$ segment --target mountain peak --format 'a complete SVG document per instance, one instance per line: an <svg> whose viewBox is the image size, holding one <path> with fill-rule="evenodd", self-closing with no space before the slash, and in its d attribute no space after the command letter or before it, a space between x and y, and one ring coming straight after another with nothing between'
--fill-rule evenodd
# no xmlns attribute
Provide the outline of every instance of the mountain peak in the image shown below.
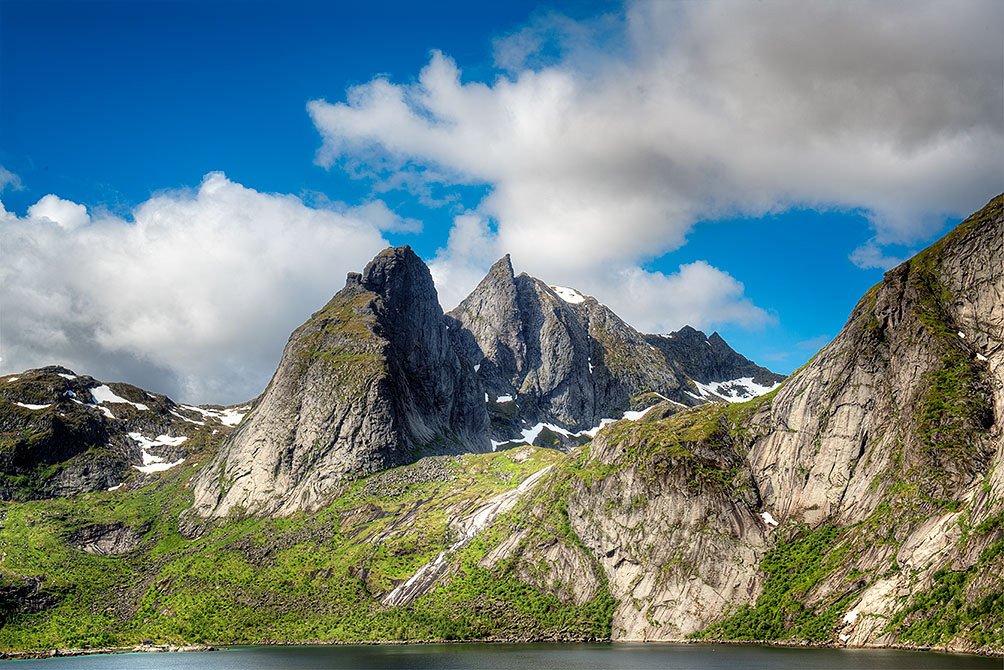
<svg viewBox="0 0 1004 670"><path fill-rule="evenodd" d="M514 272L511 260L510 254L507 253L494 263L487 274L487 276L491 276L504 277L510 279L514 278Z"/></svg>
<svg viewBox="0 0 1004 670"><path fill-rule="evenodd" d="M196 481L194 510L199 516L223 516L236 507L266 514L288 513L321 505L341 480L413 461L421 454L487 450L487 416L480 388L470 369L463 367L453 346L429 269L408 245L382 250L359 274L350 272L346 286L290 336L278 368L254 412L220 451L213 465Z"/></svg>
<svg viewBox="0 0 1004 670"><path fill-rule="evenodd" d="M433 286L431 275L426 265L410 247L406 245L399 247L390 247L382 251L367 264L361 276L361 284L367 289L377 293L383 293L394 284L399 283L399 277L407 277L408 281L419 281L422 289Z"/></svg>

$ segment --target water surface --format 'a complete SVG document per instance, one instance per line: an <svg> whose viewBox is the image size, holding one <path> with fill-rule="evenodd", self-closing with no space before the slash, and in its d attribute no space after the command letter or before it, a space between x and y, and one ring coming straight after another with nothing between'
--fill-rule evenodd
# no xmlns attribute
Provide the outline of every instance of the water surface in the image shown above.
<svg viewBox="0 0 1004 670"><path fill-rule="evenodd" d="M1003 670L1003 659L927 652L860 649L812 649L733 645L662 644L467 644L428 645L379 645L312 647L236 647L216 652L170 653L139 653L0 662L0 666L18 670L64 670L80 668L84 670L335 670L434 670L785 670Z"/></svg>

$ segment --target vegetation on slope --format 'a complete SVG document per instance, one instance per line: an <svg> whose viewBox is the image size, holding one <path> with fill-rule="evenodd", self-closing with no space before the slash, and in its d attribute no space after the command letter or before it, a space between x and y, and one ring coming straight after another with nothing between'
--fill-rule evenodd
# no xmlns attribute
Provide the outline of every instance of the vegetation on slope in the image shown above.
<svg viewBox="0 0 1004 670"><path fill-rule="evenodd" d="M146 639L160 642L260 643L264 642L516 638L594 638L609 634L609 595L580 606L570 605L517 579L504 565L490 572L477 564L505 534L493 529L461 550L458 569L445 583L406 607L390 608L380 605L378 598L456 540L448 522L497 492L513 488L528 475L562 457L555 451L526 448L512 452L431 458L348 484L334 503L317 513L278 519L232 518L192 541L179 534L177 518L192 503L185 485L194 468L182 466L165 473L159 484L139 490L92 493L68 499L7 504L0 534L0 599L6 622L0 630L0 648L15 649L132 644ZM71 545L78 529L98 523L119 524L144 531L141 549L119 557L87 554ZM16 588L37 576L51 606L40 612L24 612L11 600Z"/></svg>

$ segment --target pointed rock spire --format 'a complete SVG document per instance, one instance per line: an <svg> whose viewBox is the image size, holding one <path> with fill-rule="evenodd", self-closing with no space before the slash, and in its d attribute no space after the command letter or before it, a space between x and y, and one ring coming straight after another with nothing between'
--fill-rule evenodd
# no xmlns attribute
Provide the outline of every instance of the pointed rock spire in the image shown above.
<svg viewBox="0 0 1004 670"><path fill-rule="evenodd" d="M285 514L322 505L341 480L413 461L421 455L489 450L488 423L481 387L472 369L462 364L452 343L429 269L410 247L388 248L376 256L360 274L350 273L344 288L291 335L278 368L259 403L209 467L203 470L195 486L195 514L222 517L236 507L263 514Z"/></svg>

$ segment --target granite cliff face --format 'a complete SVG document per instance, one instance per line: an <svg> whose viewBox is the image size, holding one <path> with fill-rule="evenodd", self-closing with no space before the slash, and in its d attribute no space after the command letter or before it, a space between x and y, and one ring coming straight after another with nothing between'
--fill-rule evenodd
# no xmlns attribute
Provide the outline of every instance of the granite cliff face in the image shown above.
<svg viewBox="0 0 1004 670"><path fill-rule="evenodd" d="M622 639L678 639L695 633L730 639L782 639L790 635L840 644L945 643L972 650L1003 624L1004 577L1004 438L1004 218L1000 196L936 244L892 271L860 301L840 335L774 393L742 405L710 405L667 416L657 407L636 424L619 423L598 433L567 501L571 525L604 568L617 605L612 634Z"/></svg>
<svg viewBox="0 0 1004 670"><path fill-rule="evenodd" d="M348 477L363 475L438 453L480 452L490 449L483 392L473 370L456 355L428 268L408 246L382 251L360 274L350 273L345 287L325 306L292 334L271 382L242 426L195 482L195 511L199 516L223 517L236 508L260 514L285 514L302 509L310 510L329 500L333 490Z"/></svg>
<svg viewBox="0 0 1004 670"><path fill-rule="evenodd" d="M922 609L911 610L916 594L945 586L946 575L958 580L962 602L1001 596L1004 561L1000 550L1004 537L1004 273L1004 197L999 196L940 241L892 271L860 301L843 331L779 392L773 402L750 421L764 435L752 443L748 458L765 501L781 522L817 525L828 522L850 529L848 538L860 551L812 596L822 601L855 583L855 574L871 574L864 587L855 590L841 639L853 644L892 641L901 632L917 629L925 615Z"/></svg>

